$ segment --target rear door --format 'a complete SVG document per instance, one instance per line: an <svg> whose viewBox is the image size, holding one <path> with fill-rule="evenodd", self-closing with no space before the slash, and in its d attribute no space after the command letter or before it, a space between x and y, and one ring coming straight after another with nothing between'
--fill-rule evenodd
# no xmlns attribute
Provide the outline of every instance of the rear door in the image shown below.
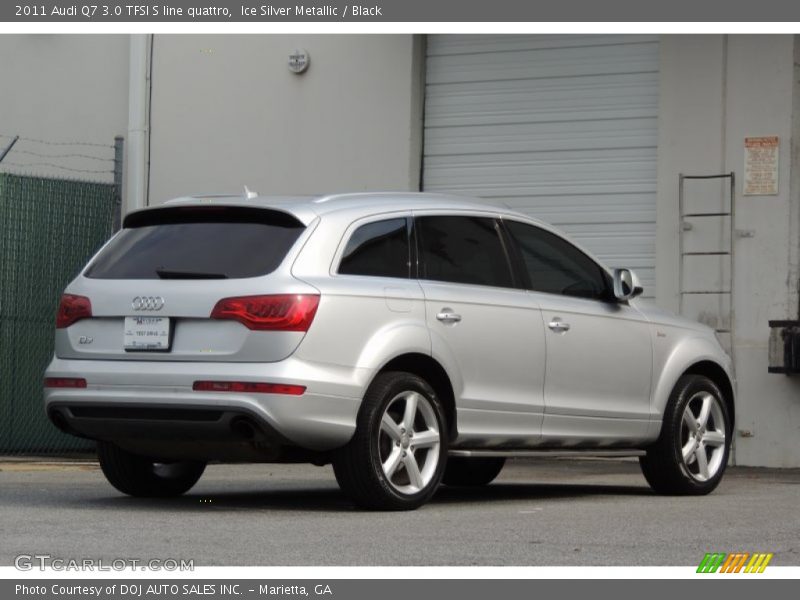
<svg viewBox="0 0 800 600"><path fill-rule="evenodd" d="M212 361L267 362L283 360L293 352L305 335L300 313L312 311L318 298L316 289L291 277L286 260L307 230L294 216L281 211L250 207L210 206L163 207L129 215L124 228L108 243L69 288L69 293L87 297L91 305L91 316L77 321L56 332L56 353L61 358L170 361Z"/></svg>
<svg viewBox="0 0 800 600"><path fill-rule="evenodd" d="M525 286L531 290L532 305L539 308L543 317L547 350L544 401L546 406L543 427L543 441L608 444L641 439L646 435L649 421L652 368L652 346L649 326L645 318L634 306L616 301L611 293L610 278L605 270L579 249L563 238L536 226L507 219L504 224L521 259L523 272L529 278Z"/></svg>
<svg viewBox="0 0 800 600"><path fill-rule="evenodd" d="M384 366L386 360L407 353L429 353L430 337L424 325L425 307L421 287L411 272L412 244L410 211L372 215L353 221L342 219L348 223L338 248L333 252L314 249L312 255L332 257L329 273L305 273L297 275L322 290L326 318L320 319L298 352L298 356L311 362L325 362L352 368L378 369ZM330 240L339 240L339 235L333 235Z"/></svg>
<svg viewBox="0 0 800 600"><path fill-rule="evenodd" d="M472 446L504 444L521 447L538 443L543 416L544 336L541 315L524 290L517 289L508 254L497 220L489 216L417 214L415 218L419 276L425 299L427 324L431 333L433 356L445 365L454 381L457 407L458 443Z"/></svg>

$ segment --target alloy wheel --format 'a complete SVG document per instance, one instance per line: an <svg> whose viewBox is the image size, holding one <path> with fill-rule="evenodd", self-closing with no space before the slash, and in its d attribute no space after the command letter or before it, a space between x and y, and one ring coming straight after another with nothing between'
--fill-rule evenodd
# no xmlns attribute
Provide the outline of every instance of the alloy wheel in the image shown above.
<svg viewBox="0 0 800 600"><path fill-rule="evenodd" d="M681 452L684 468L692 478L702 482L714 477L723 466L723 460L725 456L726 434L726 425L720 400L707 391L699 391L691 397L684 410L681 427Z"/></svg>
<svg viewBox="0 0 800 600"><path fill-rule="evenodd" d="M417 493L426 488L436 474L440 454L441 436L435 412L429 400L423 395L415 391L404 391L394 397L387 405L382 416L378 444L379 455L384 476L390 485L398 492L409 495Z"/></svg>

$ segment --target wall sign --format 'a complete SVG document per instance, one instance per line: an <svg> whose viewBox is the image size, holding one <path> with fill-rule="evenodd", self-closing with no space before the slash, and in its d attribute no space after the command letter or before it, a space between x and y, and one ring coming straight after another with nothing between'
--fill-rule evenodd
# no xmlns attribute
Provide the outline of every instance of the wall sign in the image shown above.
<svg viewBox="0 0 800 600"><path fill-rule="evenodd" d="M779 191L778 169L779 159L779 136L769 136L765 137L745 137L745 157L744 172L743 195L777 195Z"/></svg>

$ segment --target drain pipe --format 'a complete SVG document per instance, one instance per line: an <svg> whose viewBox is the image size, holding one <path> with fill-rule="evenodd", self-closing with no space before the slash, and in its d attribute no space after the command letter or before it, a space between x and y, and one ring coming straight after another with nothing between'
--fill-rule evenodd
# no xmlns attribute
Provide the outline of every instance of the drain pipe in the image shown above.
<svg viewBox="0 0 800 600"><path fill-rule="evenodd" d="M127 178L125 212L145 207L147 203L146 191L148 175L147 170L148 125L149 95L148 62L149 34L130 34L129 82L129 103L127 153Z"/></svg>

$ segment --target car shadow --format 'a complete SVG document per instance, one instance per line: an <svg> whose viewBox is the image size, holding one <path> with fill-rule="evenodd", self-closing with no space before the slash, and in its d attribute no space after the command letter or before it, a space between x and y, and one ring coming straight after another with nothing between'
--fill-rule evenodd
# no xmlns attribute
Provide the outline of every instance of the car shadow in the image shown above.
<svg viewBox="0 0 800 600"><path fill-rule="evenodd" d="M648 486L629 486L598 484L548 484L506 483L500 482L488 486L474 488L441 486L431 502L439 504L452 504L459 503L524 500L576 499L589 496L649 496L654 494Z"/></svg>
<svg viewBox="0 0 800 600"><path fill-rule="evenodd" d="M232 491L199 493L192 492L177 498L136 498L120 495L108 495L81 499L80 505L106 509L213 512L247 510L263 510L293 512L360 512L337 487L308 487L304 489L256 490L241 492ZM604 496L650 496L654 493L646 486L629 486L594 484L549 484L501 483L475 488L442 486L428 504L432 506L463 505L497 502L573 499Z"/></svg>

